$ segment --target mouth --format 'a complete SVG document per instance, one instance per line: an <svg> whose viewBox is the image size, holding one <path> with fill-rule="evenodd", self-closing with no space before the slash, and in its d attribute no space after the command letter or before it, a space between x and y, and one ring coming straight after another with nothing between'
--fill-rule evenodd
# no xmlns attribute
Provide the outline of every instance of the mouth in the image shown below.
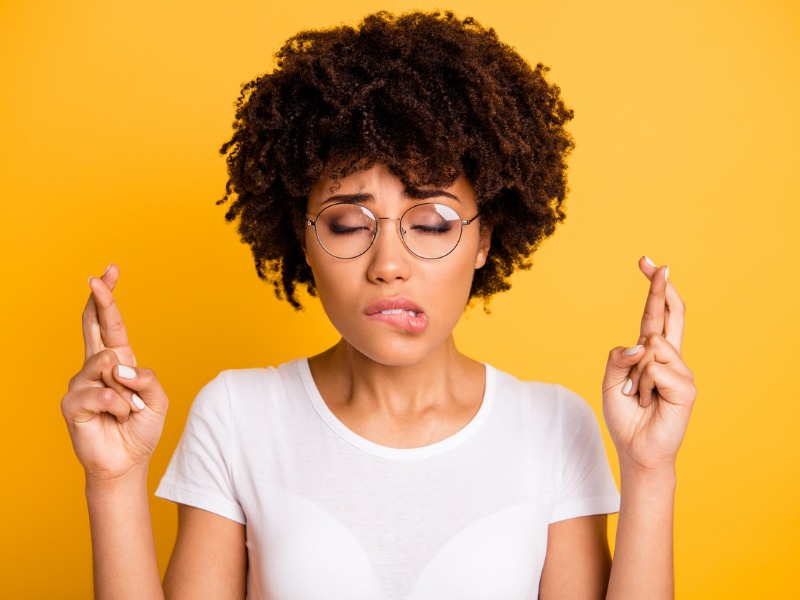
<svg viewBox="0 0 800 600"><path fill-rule="evenodd" d="M417 311L401 309L397 308L395 309L388 309L380 311L380 314L385 315L394 315L399 314L406 313L413 317L417 317Z"/></svg>
<svg viewBox="0 0 800 600"><path fill-rule="evenodd" d="M365 311L366 314L370 319L387 323L401 329L411 332L420 332L427 328L428 322L427 316L419 306L407 299L403 298L393 298L389 299L381 299L369 305Z"/></svg>
<svg viewBox="0 0 800 600"><path fill-rule="evenodd" d="M416 316L424 312L421 308L413 302L405 298L399 297L393 298L382 298L372 303L365 309L365 313L369 316L377 314L395 314L408 313L412 316Z"/></svg>

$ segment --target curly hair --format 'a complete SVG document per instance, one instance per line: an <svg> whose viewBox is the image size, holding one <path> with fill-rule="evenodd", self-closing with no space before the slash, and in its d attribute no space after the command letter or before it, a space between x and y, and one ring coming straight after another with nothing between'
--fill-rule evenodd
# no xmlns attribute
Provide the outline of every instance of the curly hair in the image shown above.
<svg viewBox="0 0 800 600"><path fill-rule="evenodd" d="M452 12L413 13L397 16L384 12L367 16L357 27L346 26L298 32L276 54L275 70L243 85L236 106L233 137L220 148L227 161L229 177L221 204L233 198L225 217L229 222L236 220L242 241L250 245L259 277L273 284L277 296L299 309L298 286L315 295L313 275L305 260L301 244L307 197L312 186L324 173L336 183L354 172L382 163L408 186L449 186L462 174L473 184L484 226L491 228L491 250L485 266L475 272L469 299L484 299L509 288L508 278L515 269L530 269L532 253L565 217L563 204L566 194L566 159L574 145L565 125L574 115L561 99L559 87L544 80L548 68L538 63L534 69L513 49L499 40L494 30L485 28L472 18L457 19Z"/></svg>

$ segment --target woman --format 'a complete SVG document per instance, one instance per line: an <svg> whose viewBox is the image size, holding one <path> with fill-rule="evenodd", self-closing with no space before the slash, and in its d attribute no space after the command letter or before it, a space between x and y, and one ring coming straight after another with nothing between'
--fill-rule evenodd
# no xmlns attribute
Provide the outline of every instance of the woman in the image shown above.
<svg viewBox="0 0 800 600"><path fill-rule="evenodd" d="M252 248L258 273L297 308L297 286L317 295L342 340L321 354L274 368L223 372L198 394L179 447L157 493L179 503L179 534L162 590L154 553L146 489L146 471L166 414L167 398L152 370L138 368L112 293L120 272L115 265L90 282L92 292L84 314L85 364L61 403L77 454L86 472L98 598L327 598L521 598L672 597L672 525L675 461L695 396L692 373L682 361L683 305L664 268L643 257L638 265L650 283L638 344L610 352L603 384L604 415L620 459L621 502L611 478L596 423L585 402L558 386L521 382L459 353L451 334L467 303L507 289L510 272L529 265L532 252L564 217L566 157L573 145L563 126L572 117L540 64L533 70L491 31L448 14L377 15L358 26L297 34L279 51L276 71L245 85L227 154L230 177L226 199L236 196L227 214ZM605 515L620 509L614 564L609 558Z"/></svg>

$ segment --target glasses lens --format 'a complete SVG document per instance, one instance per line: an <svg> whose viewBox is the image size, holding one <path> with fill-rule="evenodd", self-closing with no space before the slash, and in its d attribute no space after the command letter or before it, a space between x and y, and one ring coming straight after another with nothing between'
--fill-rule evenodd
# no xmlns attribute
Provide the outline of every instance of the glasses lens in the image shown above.
<svg viewBox="0 0 800 600"><path fill-rule="evenodd" d="M370 246L375 235L377 224L375 217L367 208L354 204L336 204L326 208L319 213L315 227L318 240L325 250L334 256L341 258L353 258L365 253Z"/></svg>
<svg viewBox="0 0 800 600"><path fill-rule="evenodd" d="M451 253L460 240L462 228L461 218L452 208L440 204L430 203L415 206L408 210L402 217L400 224L403 238L408 248L415 254L423 258L439 258Z"/></svg>

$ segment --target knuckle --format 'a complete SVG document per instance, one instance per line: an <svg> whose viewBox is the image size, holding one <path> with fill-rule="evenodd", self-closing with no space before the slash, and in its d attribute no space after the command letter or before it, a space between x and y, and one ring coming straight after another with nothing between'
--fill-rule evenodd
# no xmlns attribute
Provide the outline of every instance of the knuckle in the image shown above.
<svg viewBox="0 0 800 600"><path fill-rule="evenodd" d="M73 390L76 387L79 374L76 374L71 377L68 382L67 388L68 392Z"/></svg>
<svg viewBox="0 0 800 600"><path fill-rule="evenodd" d="M657 363L654 361L650 361L645 365L643 369L643 373L649 378L654 378L659 368Z"/></svg>
<svg viewBox="0 0 800 600"><path fill-rule="evenodd" d="M105 368L109 368L114 366L119 363L119 359L115 351L107 348L103 350L98 353L98 361L101 367Z"/></svg>
<svg viewBox="0 0 800 600"><path fill-rule="evenodd" d="M116 401L118 397L117 392L110 388L103 388L100 392L100 402L103 406L107 407L113 405Z"/></svg>
<svg viewBox="0 0 800 600"><path fill-rule="evenodd" d="M95 354L93 358L98 367L102 368L108 366L111 362L112 358L107 349L104 349Z"/></svg>
<svg viewBox="0 0 800 600"><path fill-rule="evenodd" d="M155 373L152 369L142 367L137 369L137 378L144 382L145 385L149 387L158 381Z"/></svg>
<svg viewBox="0 0 800 600"><path fill-rule="evenodd" d="M125 329L124 323L121 318L120 319L116 319L109 323L108 323L107 327L108 331L116 333Z"/></svg>
<svg viewBox="0 0 800 600"><path fill-rule="evenodd" d="M655 321L657 316L655 311L653 307L647 306L644 311L642 320L646 322L650 322Z"/></svg>
<svg viewBox="0 0 800 600"><path fill-rule="evenodd" d="M653 332L648 333L645 339L645 346L650 347L657 347L661 346L665 339L661 333Z"/></svg>

